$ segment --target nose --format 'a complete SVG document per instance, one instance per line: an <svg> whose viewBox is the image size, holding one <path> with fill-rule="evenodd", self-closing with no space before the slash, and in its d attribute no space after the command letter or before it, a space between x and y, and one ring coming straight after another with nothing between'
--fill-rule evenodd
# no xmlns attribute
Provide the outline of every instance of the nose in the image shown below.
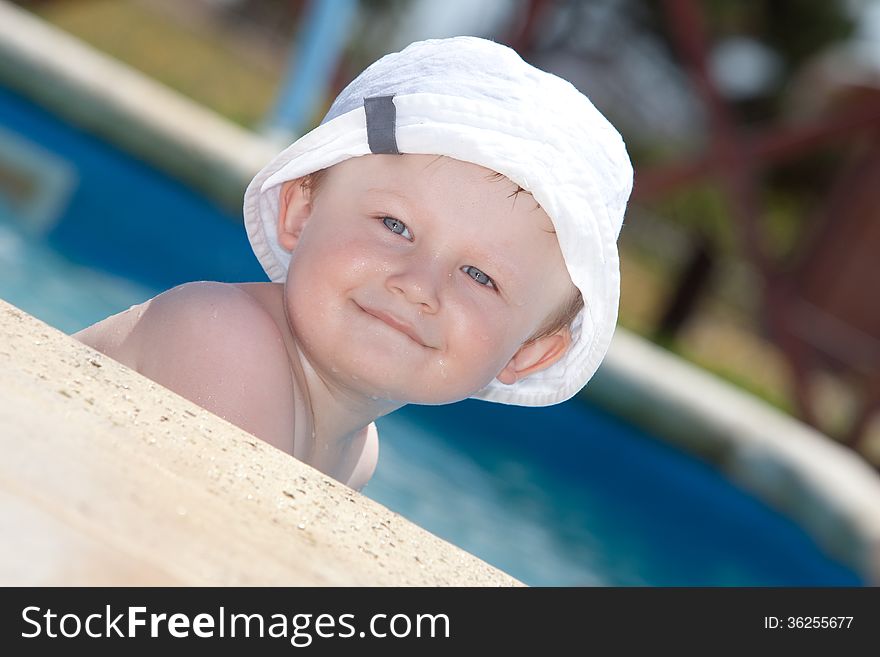
<svg viewBox="0 0 880 657"><path fill-rule="evenodd" d="M432 263L413 259L406 262L396 271L389 275L386 285L393 293L401 295L409 302L418 305L420 311L433 314L439 310L440 304L438 292L440 283L438 267Z"/></svg>

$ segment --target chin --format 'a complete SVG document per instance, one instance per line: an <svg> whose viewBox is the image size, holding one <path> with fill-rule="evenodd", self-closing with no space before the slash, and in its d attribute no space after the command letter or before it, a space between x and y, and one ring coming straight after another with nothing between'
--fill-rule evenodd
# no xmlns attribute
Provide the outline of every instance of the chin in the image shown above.
<svg viewBox="0 0 880 657"><path fill-rule="evenodd" d="M401 380L389 381L387 377L377 379L374 371L360 376L356 373L349 371L348 384L352 389L360 394L376 399L388 400L405 404L434 405L442 405L454 403L465 399L481 388L475 391L465 390L458 386L453 389L446 387L440 388L431 382L408 380Z"/></svg>
<svg viewBox="0 0 880 657"><path fill-rule="evenodd" d="M437 389L429 384L422 386L420 394L414 394L411 387L407 390L405 402L410 403L424 405L443 405L455 403L465 400L477 393L490 383L491 380L476 387L465 387L459 386Z"/></svg>

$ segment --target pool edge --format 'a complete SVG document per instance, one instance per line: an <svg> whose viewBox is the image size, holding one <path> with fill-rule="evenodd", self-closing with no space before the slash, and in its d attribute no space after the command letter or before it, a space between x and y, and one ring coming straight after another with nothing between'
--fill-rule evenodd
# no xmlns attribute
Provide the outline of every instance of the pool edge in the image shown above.
<svg viewBox="0 0 880 657"><path fill-rule="evenodd" d="M871 585L880 585L880 477L864 459L827 436L724 381L628 331L618 328L605 362L580 397L597 404L669 442L714 464L736 483L795 520L809 532L826 551L856 570Z"/></svg>

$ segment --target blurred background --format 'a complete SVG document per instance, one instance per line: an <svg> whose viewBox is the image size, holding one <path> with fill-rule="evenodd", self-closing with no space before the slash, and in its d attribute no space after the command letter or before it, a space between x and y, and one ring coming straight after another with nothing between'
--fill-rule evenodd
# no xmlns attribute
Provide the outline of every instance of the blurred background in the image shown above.
<svg viewBox="0 0 880 657"><path fill-rule="evenodd" d="M511 45L528 62L566 78L583 91L623 134L634 164L636 183L620 240L622 275L620 325L815 427L875 468L880 468L880 72L880 2L873 0L783 0L755 2L676 0L335 0L289 2L277 0L25 0L14 4L274 144L285 144L317 125L336 93L373 60L419 39L471 33ZM211 200L229 219L230 235L240 229L241 188ZM148 292L174 283L146 265L128 284ZM229 280L265 280L253 261L228 270ZM10 167L0 169L0 183L12 199L23 192ZM78 262L93 264L87 245L80 244L69 257ZM117 274L122 264L103 262L103 269ZM118 299L108 290L108 310ZM11 264L3 276L15 276Z"/></svg>
<svg viewBox="0 0 880 657"><path fill-rule="evenodd" d="M572 80L612 121L625 137L636 171L635 189L621 237L622 287L619 323L816 426L880 466L880 226L877 208L880 204L880 4L871 0L742 2L649 2L633 0L332 0L316 3L269 0L44 0L18 3L41 17L249 129L292 139L316 125L340 89L374 59L418 39L471 33L512 45L528 62Z"/></svg>

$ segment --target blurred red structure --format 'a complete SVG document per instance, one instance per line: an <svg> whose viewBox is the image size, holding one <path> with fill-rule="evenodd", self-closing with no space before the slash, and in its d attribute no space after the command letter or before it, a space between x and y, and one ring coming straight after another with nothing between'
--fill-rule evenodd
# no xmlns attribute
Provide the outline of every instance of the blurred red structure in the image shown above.
<svg viewBox="0 0 880 657"><path fill-rule="evenodd" d="M719 182L739 240L741 254L756 268L763 286L758 291L765 332L787 358L794 376L794 396L801 419L821 429L811 386L815 374L824 367L847 377L859 393L860 407L840 439L858 451L870 419L880 408L880 306L877 288L880 284L880 124L880 88L853 89L848 102L839 104L821 117L794 127L768 124L762 132L746 131L734 120L734 112L712 81L707 64L711 45L701 4L693 0L665 0L663 7L669 34L681 63L709 119L709 144L705 151L686 160L637 171L633 200L644 203L711 177ZM799 258L794 268L775 261L763 249L762 220L768 214L761 195L762 178L772 167L828 149L845 150L850 163L838 170L825 199L810 223L814 232L802 237L798 246ZM673 334L688 318L707 283L713 264L712 245L699 236L692 257L658 327L658 334ZM546 0L531 0L522 7L520 20L504 40L523 54L535 45L540 19L554 6Z"/></svg>
<svg viewBox="0 0 880 657"><path fill-rule="evenodd" d="M692 0L665 0L669 32L698 97L708 111L710 136L708 150L692 159L638 172L633 198L642 202L685 186L710 175L719 182L740 239L741 250L759 272L764 288L759 291L766 329L788 360L794 374L794 394L802 419L819 427L815 401L810 389L814 374L822 367L845 373L860 393L860 407L841 440L859 450L869 419L880 407L880 306L877 289L880 277L880 89L861 89L854 102L843 104L821 118L794 128L769 126L759 135L746 134L734 121L732 111L708 75L707 62L710 45L700 5ZM812 223L816 232L801 239L799 263L793 268L785 268L770 258L762 247L762 218L767 215L760 196L761 173L785 161L828 147L846 148L850 163L838 171L823 206L818 209ZM693 306L712 257L698 253L679 287L666 318L673 329L682 322Z"/></svg>

